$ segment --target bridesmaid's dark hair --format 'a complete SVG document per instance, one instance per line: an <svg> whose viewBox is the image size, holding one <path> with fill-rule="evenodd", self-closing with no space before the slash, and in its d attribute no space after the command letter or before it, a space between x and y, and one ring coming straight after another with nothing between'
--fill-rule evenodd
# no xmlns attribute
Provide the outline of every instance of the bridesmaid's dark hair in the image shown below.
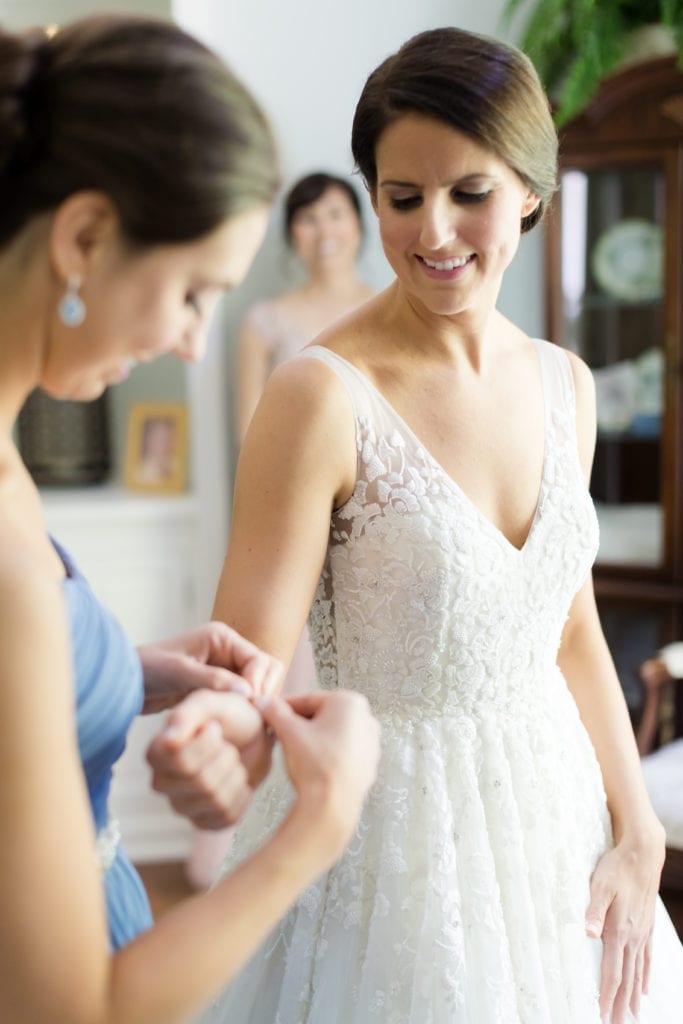
<svg viewBox="0 0 683 1024"><path fill-rule="evenodd" d="M438 120L467 134L506 163L541 200L536 210L522 220L522 231L528 231L541 220L544 210L557 187L557 136L548 101L532 62L519 50L494 39L453 28L441 28L423 32L413 37L370 74L355 110L352 133L352 149L355 161L370 191L374 193L377 185L376 148L383 131L404 114L414 113Z"/></svg>
<svg viewBox="0 0 683 1024"><path fill-rule="evenodd" d="M300 179L291 187L284 200L284 230L286 243L291 244L292 238L291 231L293 220L299 211L317 201L331 187L339 188L345 193L357 216L362 233L364 229L361 204L357 191L350 182L343 178L323 172L314 172Z"/></svg>
<svg viewBox="0 0 683 1024"><path fill-rule="evenodd" d="M171 22L137 17L105 15L82 19L49 35L39 29L17 34L0 33L0 246L11 240L33 217L54 209L71 194L88 188L105 192L117 208L125 238L136 246L189 241L205 235L230 216L255 205L272 202L279 185L278 160L271 128L254 99L214 53Z"/></svg>

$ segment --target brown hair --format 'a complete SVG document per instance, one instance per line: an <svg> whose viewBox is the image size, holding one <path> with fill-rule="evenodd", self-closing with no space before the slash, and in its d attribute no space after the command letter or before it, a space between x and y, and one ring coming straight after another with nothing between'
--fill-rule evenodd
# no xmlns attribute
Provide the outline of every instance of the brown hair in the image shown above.
<svg viewBox="0 0 683 1024"><path fill-rule="evenodd" d="M130 16L101 16L78 20L50 37L38 30L15 34L0 32L0 234L0 246L10 240L33 216L51 210L73 193L88 188L104 191L117 207L125 237L135 245L188 241L208 233L230 216L255 204L271 202L279 186L278 159L270 126L253 98L216 55L171 22Z"/></svg>
<svg viewBox="0 0 683 1024"><path fill-rule="evenodd" d="M345 179L323 172L313 172L295 182L285 197L284 202L284 232L287 243L291 244L291 229L294 218L299 211L317 201L331 187L339 188L345 193L357 216L361 232L364 230L359 196L351 183Z"/></svg>
<svg viewBox="0 0 683 1024"><path fill-rule="evenodd" d="M504 161L541 200L536 210L522 220L522 231L528 231L542 218L544 209L557 187L557 137L548 102L533 65L521 51L493 39L454 28L442 28L423 32L411 38L369 76L356 107L352 132L352 149L355 161L371 192L377 185L375 153L380 136L387 127L406 113L415 113L437 119L467 134Z"/></svg>

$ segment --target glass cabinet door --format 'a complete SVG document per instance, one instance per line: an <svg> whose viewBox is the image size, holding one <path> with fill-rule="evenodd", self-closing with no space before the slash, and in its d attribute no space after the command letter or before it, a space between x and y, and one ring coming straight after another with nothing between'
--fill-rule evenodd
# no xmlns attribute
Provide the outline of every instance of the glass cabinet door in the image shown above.
<svg viewBox="0 0 683 1024"><path fill-rule="evenodd" d="M563 344L583 357L593 371L596 386L598 435L591 487L600 523L601 541L598 563L659 567L664 559L664 520L662 502L662 435L665 349L664 266L665 180L663 167L641 165L595 170L566 169L561 176L561 241L560 264Z"/></svg>

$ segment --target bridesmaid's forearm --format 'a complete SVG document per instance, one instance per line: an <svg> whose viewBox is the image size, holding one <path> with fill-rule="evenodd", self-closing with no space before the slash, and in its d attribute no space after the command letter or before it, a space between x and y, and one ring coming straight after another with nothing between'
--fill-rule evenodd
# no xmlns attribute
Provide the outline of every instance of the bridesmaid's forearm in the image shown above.
<svg viewBox="0 0 683 1024"><path fill-rule="evenodd" d="M119 1024L164 1024L169 1021L186 1021L197 1011L206 992L213 988L217 993L238 970L285 912L298 894L322 872L333 858L328 849L334 847L325 831L312 827L311 820L295 806L283 823L264 845L207 893L190 898L166 914L156 927L116 954L112 981L117 1009L107 1020ZM157 970L162 962L164 967L162 984ZM188 941L192 935L201 935L202 942Z"/></svg>

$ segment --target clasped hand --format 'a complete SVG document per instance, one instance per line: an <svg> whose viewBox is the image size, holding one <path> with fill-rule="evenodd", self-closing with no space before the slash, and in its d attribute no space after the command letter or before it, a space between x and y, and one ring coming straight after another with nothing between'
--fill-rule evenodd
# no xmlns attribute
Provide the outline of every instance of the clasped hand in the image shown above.
<svg viewBox="0 0 683 1024"><path fill-rule="evenodd" d="M148 748L147 757L152 768L154 789L168 796L173 807L202 828L221 828L233 824L242 814L254 789L270 770L273 736L281 742L287 772L297 795L296 810L292 812L299 837L306 833L318 868L333 862L351 836L367 792L376 777L380 751L380 729L364 696L346 691L317 691L283 700L271 697L279 688L283 666L222 624L210 623L178 639L140 648L147 697L146 710L172 707L165 724Z"/></svg>
<svg viewBox="0 0 683 1024"><path fill-rule="evenodd" d="M245 810L254 789L269 771L272 741L260 714L247 698L253 693L274 691L280 684L282 665L221 622L210 622L176 638L138 648L144 676L145 690L144 713L172 709L163 727L148 748L147 759L152 769L152 788L168 797L174 809L203 829L219 829L234 824Z"/></svg>

